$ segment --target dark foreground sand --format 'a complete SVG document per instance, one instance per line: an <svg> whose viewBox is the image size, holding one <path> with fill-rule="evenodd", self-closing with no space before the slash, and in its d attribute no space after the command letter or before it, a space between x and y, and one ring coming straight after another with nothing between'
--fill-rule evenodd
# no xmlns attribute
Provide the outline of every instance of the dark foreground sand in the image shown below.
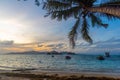
<svg viewBox="0 0 120 80"><path fill-rule="evenodd" d="M78 72L80 73L74 72L63 72L53 71L55 72L51 71L53 72L49 71L40 71L34 70L28 71L30 70L24 71L2 71L1 69L0 74L0 80L120 80L120 76L118 72L118 74L112 73L105 73L89 72Z"/></svg>

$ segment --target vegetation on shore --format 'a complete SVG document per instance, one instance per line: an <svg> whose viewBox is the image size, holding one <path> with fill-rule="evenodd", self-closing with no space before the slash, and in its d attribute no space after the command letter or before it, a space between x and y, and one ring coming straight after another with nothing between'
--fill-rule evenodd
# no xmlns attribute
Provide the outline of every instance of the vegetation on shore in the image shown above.
<svg viewBox="0 0 120 80"><path fill-rule="evenodd" d="M50 54L59 55L64 54L75 55L76 53L64 51L63 52L53 51L46 51L42 52L36 51L26 51L24 52L16 52L6 53L9 54L47 54L52 55Z"/></svg>
<svg viewBox="0 0 120 80"><path fill-rule="evenodd" d="M114 78L100 77L86 77L82 75L83 76L73 76L75 75L71 76L60 76L57 74L51 75L41 74L37 74L23 73L25 74L21 73L1 73L1 75L4 75L10 77L14 77L27 78L31 80L120 80L120 79Z"/></svg>

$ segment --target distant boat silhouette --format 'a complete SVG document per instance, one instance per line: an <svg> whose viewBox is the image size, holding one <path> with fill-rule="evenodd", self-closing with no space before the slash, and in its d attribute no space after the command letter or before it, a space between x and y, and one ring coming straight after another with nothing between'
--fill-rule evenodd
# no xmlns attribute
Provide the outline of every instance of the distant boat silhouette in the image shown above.
<svg viewBox="0 0 120 80"><path fill-rule="evenodd" d="M72 58L69 56L65 56L65 59L70 60Z"/></svg>
<svg viewBox="0 0 120 80"><path fill-rule="evenodd" d="M54 55L51 56L54 57Z"/></svg>
<svg viewBox="0 0 120 80"><path fill-rule="evenodd" d="M99 60L105 60L105 58L101 55L96 58Z"/></svg>
<svg viewBox="0 0 120 80"><path fill-rule="evenodd" d="M105 52L105 56L107 57L110 57L110 52Z"/></svg>

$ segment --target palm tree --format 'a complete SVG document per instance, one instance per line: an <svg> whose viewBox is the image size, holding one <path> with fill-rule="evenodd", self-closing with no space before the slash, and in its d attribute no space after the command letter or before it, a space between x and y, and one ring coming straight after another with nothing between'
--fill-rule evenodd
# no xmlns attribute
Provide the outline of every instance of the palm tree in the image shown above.
<svg viewBox="0 0 120 80"><path fill-rule="evenodd" d="M69 36L70 43L74 49L75 43L76 39L77 41L77 36L79 33L80 30L83 39L90 43L93 43L93 41L91 37L89 35L89 26L90 28L89 23L93 27L97 26L106 28L108 27L108 24L104 23L103 22L101 18L101 17L105 17L109 20L116 19L120 19L120 0L105 0L101 3L95 3L99 0L43 0L41 1L45 4L43 4L43 9L46 10L47 10L47 14L44 16L51 16L52 19L57 19L59 21L64 20L62 19L66 20L70 18L71 17L72 17L77 20L76 21L74 25L69 33L68 38ZM40 3L39 0L35 0L36 4L39 6Z"/></svg>

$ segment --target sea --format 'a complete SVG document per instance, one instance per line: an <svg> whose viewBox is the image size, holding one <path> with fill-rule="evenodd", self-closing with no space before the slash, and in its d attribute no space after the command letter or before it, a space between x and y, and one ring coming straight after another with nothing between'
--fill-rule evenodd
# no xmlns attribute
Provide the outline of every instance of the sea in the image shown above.
<svg viewBox="0 0 120 80"><path fill-rule="evenodd" d="M98 55L90 54L84 54L68 55L72 58L70 59L65 59L65 56L67 55L56 55L52 56L54 55L40 54L3 54L5 55L0 55L0 70L9 70L26 69L34 69L44 71L63 71L80 72L101 72L106 73L104 72L111 73L120 73L120 55L112 55L109 57L105 57L105 60L99 60L97 59Z"/></svg>

